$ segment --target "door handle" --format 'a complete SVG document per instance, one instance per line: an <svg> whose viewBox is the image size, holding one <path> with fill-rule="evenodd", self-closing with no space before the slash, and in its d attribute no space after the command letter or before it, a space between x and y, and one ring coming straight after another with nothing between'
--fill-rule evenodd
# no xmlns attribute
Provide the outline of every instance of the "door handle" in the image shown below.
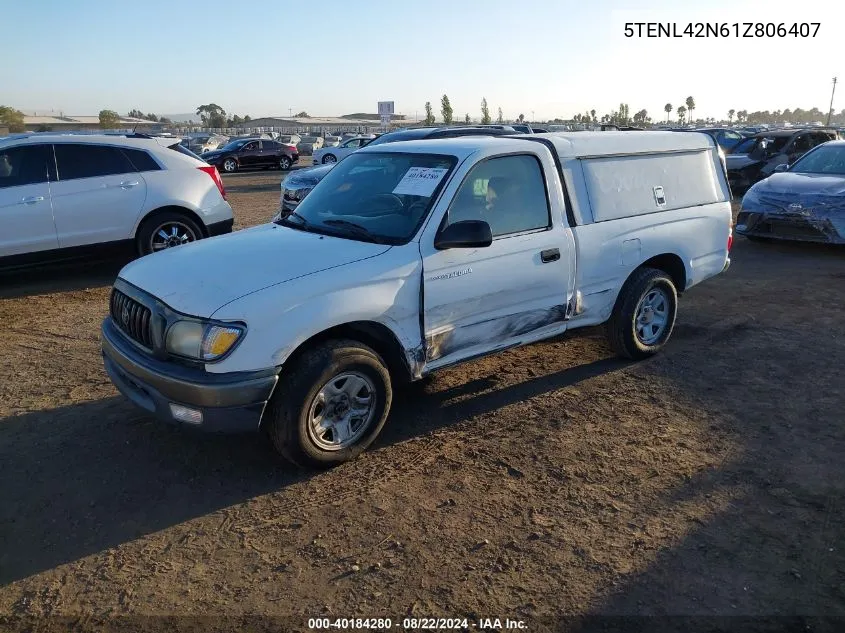
<svg viewBox="0 0 845 633"><path fill-rule="evenodd" d="M560 258L560 252L558 248L544 250L540 254L542 264L543 263L547 263L559 260Z"/></svg>
<svg viewBox="0 0 845 633"><path fill-rule="evenodd" d="M119 186L122 188L129 188L137 186L140 183L137 181L122 181Z"/></svg>
<svg viewBox="0 0 845 633"><path fill-rule="evenodd" d="M46 199L42 196L34 196L30 197L23 198L20 202L20 204L32 204L43 201Z"/></svg>

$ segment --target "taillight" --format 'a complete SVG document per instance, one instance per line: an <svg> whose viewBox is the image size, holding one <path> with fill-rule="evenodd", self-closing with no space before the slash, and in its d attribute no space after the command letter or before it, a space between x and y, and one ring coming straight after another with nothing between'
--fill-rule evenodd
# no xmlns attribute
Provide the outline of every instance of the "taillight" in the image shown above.
<svg viewBox="0 0 845 633"><path fill-rule="evenodd" d="M212 179L216 185L220 193L224 200L228 199L227 198L225 188L219 173L216 167L208 165L210 166L200 166L199 169L203 171L209 175Z"/></svg>
<svg viewBox="0 0 845 633"><path fill-rule="evenodd" d="M733 239L733 235L732 228L729 233L729 235L727 243L727 248L728 252L730 252L732 247Z"/></svg>

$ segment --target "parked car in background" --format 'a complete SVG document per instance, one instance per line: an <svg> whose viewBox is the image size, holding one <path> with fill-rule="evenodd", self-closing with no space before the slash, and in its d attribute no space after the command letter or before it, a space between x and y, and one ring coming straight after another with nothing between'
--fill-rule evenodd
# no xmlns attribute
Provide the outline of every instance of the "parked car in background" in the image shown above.
<svg viewBox="0 0 845 633"><path fill-rule="evenodd" d="M246 134L233 136L229 137L229 142L246 139L259 139L274 140L272 136L268 133L254 133L250 134Z"/></svg>
<svg viewBox="0 0 845 633"><path fill-rule="evenodd" d="M693 131L707 134L713 138L722 149L725 154L730 154L733 150L745 137L739 133L728 128L697 128L693 130L683 129L682 131L686 132ZM680 131L676 129L675 131Z"/></svg>
<svg viewBox="0 0 845 633"><path fill-rule="evenodd" d="M101 341L105 370L122 395L166 423L215 432L264 433L282 457L300 466L330 467L356 458L374 442L386 424L397 387L476 358L559 336L574 329L604 325L610 348L620 357L637 361L655 356L670 343L681 296L729 268L732 239L730 195L714 141L703 134L635 133L623 135L584 133L560 137L474 137L369 145L337 164L293 214L275 222L133 262L121 270L113 286L109 313L102 323ZM569 196L561 174L583 174L582 195Z"/></svg>
<svg viewBox="0 0 845 633"><path fill-rule="evenodd" d="M219 172L179 144L180 139L158 139L143 135L92 135L34 134L0 139L0 267L15 267L44 260L71 259L88 255L93 247L132 248L140 256L232 231L233 216Z"/></svg>
<svg viewBox="0 0 845 633"><path fill-rule="evenodd" d="M817 145L837 139L838 135L835 130L806 129L787 129L760 133L754 136L755 143L747 154L728 154L726 158L730 185L734 193L743 193L755 183L771 175L779 164L793 164L799 157Z"/></svg>
<svg viewBox="0 0 845 633"><path fill-rule="evenodd" d="M281 143L290 147L293 149L297 149L298 144L301 142L301 137L297 134L281 134L276 140Z"/></svg>
<svg viewBox="0 0 845 633"><path fill-rule="evenodd" d="M336 146L323 147L313 152L312 161L314 165L335 163L358 149L365 146L374 139L370 136L361 136L348 139Z"/></svg>
<svg viewBox="0 0 845 633"><path fill-rule="evenodd" d="M297 147L300 155L312 155L314 151L320 149L323 144L323 138L318 136L306 136L308 135L302 137Z"/></svg>
<svg viewBox="0 0 845 633"><path fill-rule="evenodd" d="M192 134L182 139L181 144L193 153L199 155L205 152L215 150L224 145L229 141L228 137L221 135L200 133L202 134Z"/></svg>
<svg viewBox="0 0 845 633"><path fill-rule="evenodd" d="M299 157L298 153L289 146L276 141L264 139L247 138L231 141L220 149L202 154L201 158L210 164L216 166L224 172L232 173L242 169L259 168L267 169L276 168L283 170L289 170L297 161Z"/></svg>
<svg viewBox="0 0 845 633"><path fill-rule="evenodd" d="M741 209L737 219L736 232L752 240L767 240L776 239L845 244L845 141L838 140L821 144L803 155L792 164L779 164L772 175L754 184L743 197Z"/></svg>
<svg viewBox="0 0 845 633"><path fill-rule="evenodd" d="M341 144L342 139L340 136L328 135L324 137L323 147L336 147Z"/></svg>
<svg viewBox="0 0 845 633"><path fill-rule="evenodd" d="M410 128L382 134L371 140L364 145L369 146L408 140L416 140L457 137L464 136L501 136L519 134L515 129L509 126L449 126L447 127L432 127ZM319 166L295 172L282 181L279 206L277 213L277 217L286 215L293 211L299 204L337 162L327 161Z"/></svg>

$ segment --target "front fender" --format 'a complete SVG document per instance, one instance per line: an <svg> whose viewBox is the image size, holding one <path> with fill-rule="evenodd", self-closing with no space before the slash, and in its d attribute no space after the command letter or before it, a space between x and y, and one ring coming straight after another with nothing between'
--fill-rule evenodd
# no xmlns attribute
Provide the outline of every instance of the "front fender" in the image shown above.
<svg viewBox="0 0 845 633"><path fill-rule="evenodd" d="M207 371L215 373L242 371L247 367L263 369L282 366L295 350L312 338L332 328L355 322L372 322L388 328L403 348L406 356L421 343L419 316L421 274L422 270L418 249L413 243L404 247L394 247L382 255L270 287L239 299L223 307L212 316L216 319L241 320L247 323L248 329L244 339L231 355L220 363L207 364Z"/></svg>

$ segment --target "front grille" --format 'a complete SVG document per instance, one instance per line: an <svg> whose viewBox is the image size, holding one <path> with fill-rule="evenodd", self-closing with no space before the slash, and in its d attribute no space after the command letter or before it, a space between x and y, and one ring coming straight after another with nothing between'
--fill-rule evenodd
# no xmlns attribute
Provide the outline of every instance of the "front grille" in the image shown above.
<svg viewBox="0 0 845 633"><path fill-rule="evenodd" d="M151 310L118 290L113 289L110 301L110 313L116 325L130 338L147 348L152 349Z"/></svg>

